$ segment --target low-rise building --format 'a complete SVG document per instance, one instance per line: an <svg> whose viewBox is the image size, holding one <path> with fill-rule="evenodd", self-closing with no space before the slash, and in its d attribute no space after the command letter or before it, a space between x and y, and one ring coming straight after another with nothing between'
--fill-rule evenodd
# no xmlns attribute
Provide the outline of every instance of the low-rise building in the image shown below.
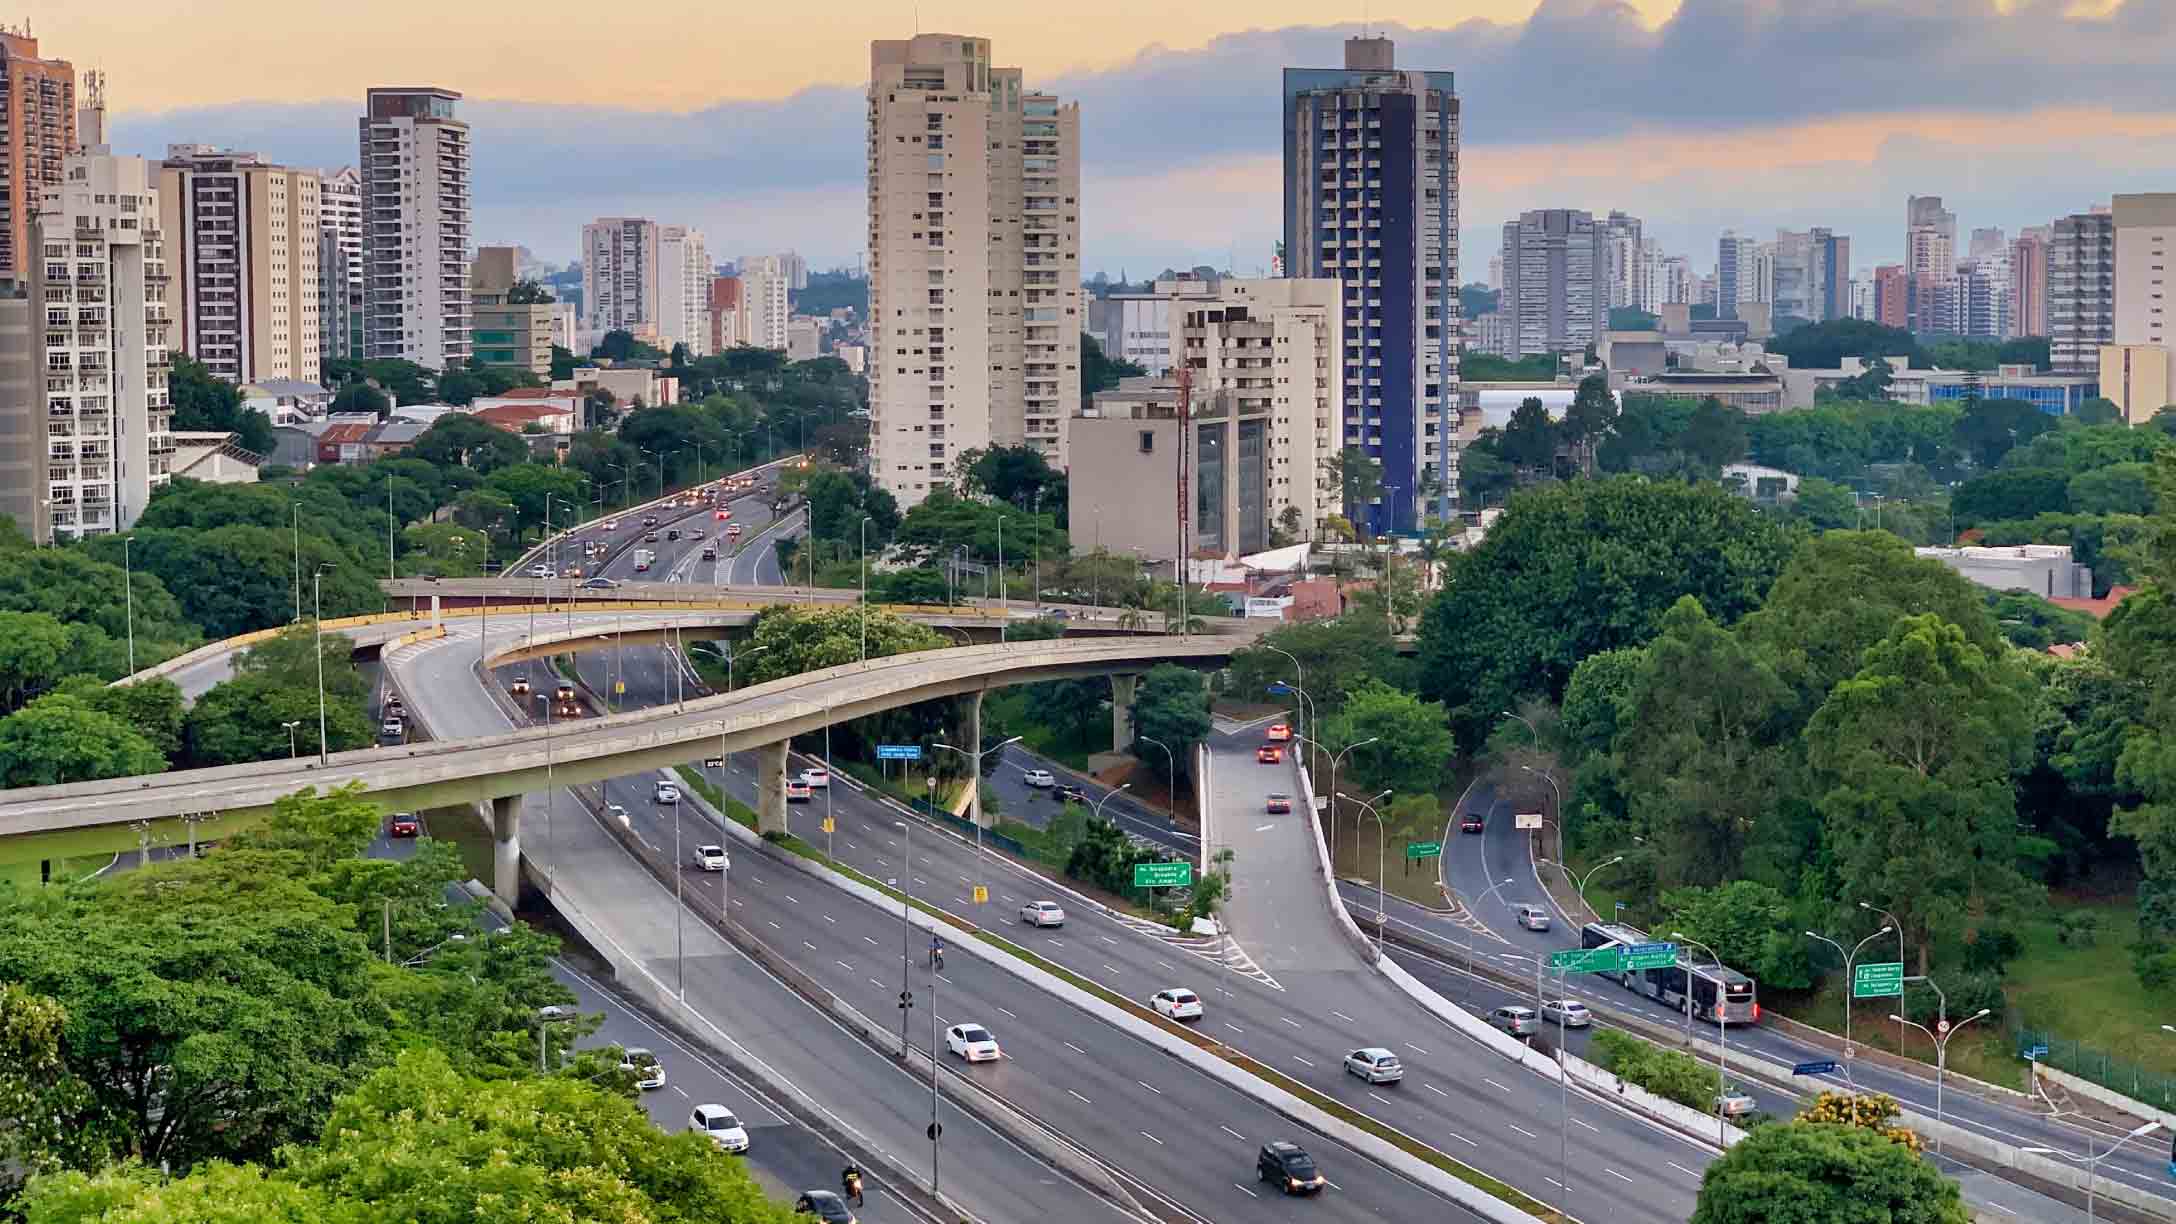
<svg viewBox="0 0 2176 1224"><path fill-rule="evenodd" d="M555 380L550 389L554 391L572 391L585 397L593 391L602 390L609 394L623 409L639 401L645 407L665 406L680 403L678 378L660 375L655 369L637 366L613 367L584 366L575 368L570 379Z"/></svg>
<svg viewBox="0 0 2176 1224"><path fill-rule="evenodd" d="M1072 447L1068 484L1071 532L1096 547L1118 554L1135 553L1145 565L1173 567L1178 556L1234 557L1266 548L1270 541L1268 438L1272 412L1266 404L1242 410L1234 390L1196 396L1187 423L1191 437L1181 433L1176 380L1143 377L1124 379L1119 388L1099 393L1069 422ZM1183 551L1180 543L1179 481L1183 461L1190 511Z"/></svg>
<svg viewBox="0 0 2176 1224"><path fill-rule="evenodd" d="M1628 387L1628 391L1638 391L1703 400L1713 398L1730 407L1736 407L1750 415L1776 412L1784 407L1784 379L1762 368L1737 373L1674 370L1641 381Z"/></svg>
<svg viewBox="0 0 2176 1224"><path fill-rule="evenodd" d="M2033 365L2001 365L1995 374L1964 372L1928 371L1923 378L1928 403L1959 402L1970 399L2007 399L2028 402L2041 412L2058 417L2072 414L2087 400L2100 395L2098 378L2078 375L2037 373Z"/></svg>
<svg viewBox="0 0 2176 1224"><path fill-rule="evenodd" d="M234 433L221 431L176 431L170 435L175 445L171 472L172 476L210 483L256 483L267 458L237 445Z"/></svg>
<svg viewBox="0 0 2176 1224"><path fill-rule="evenodd" d="M581 404L578 399L573 401L513 401L501 400L479 408L474 414L476 419L517 434L540 432L551 434L571 434L577 430L581 415Z"/></svg>
<svg viewBox="0 0 2176 1224"><path fill-rule="evenodd" d="M2024 545L1996 547L1915 548L1916 555L1938 560L1977 584L1998 591L2024 591L2050 599L2090 599L2094 594L2091 568L2074 562L2071 548L2066 545Z"/></svg>
<svg viewBox="0 0 2176 1224"><path fill-rule="evenodd" d="M328 411L333 397L331 391L313 382L289 379L266 379L241 385L239 389L245 408L263 412L274 425L292 424L321 417Z"/></svg>

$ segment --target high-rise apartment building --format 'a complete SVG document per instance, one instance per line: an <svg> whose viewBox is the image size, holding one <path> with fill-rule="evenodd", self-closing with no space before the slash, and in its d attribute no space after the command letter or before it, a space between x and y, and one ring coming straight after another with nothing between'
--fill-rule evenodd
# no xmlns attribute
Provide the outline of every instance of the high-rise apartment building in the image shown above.
<svg viewBox="0 0 2176 1224"><path fill-rule="evenodd" d="M1579 349L1598 341L1606 327L1611 238L1606 228L1584 210L1531 210L1503 226L1504 289L1499 299L1499 312L1507 312L1514 358Z"/></svg>
<svg viewBox="0 0 2176 1224"><path fill-rule="evenodd" d="M1904 265L1879 265L1874 270L1870 319L1884 327L1908 329L1913 321L1914 279Z"/></svg>
<svg viewBox="0 0 2176 1224"><path fill-rule="evenodd" d="M707 303L710 328L710 352L722 353L746 342L742 326L743 320L742 285L738 276L713 275L709 282Z"/></svg>
<svg viewBox="0 0 2176 1224"><path fill-rule="evenodd" d="M1737 318L1739 304L1769 301L1771 290L1763 275L1760 243L1755 239L1737 236L1733 230L1725 229L1718 242L1715 307L1718 318Z"/></svg>
<svg viewBox="0 0 2176 1224"><path fill-rule="evenodd" d="M1446 476L1457 401L1459 314L1458 232L1460 109L1453 72L1396 69L1392 39L1363 36L1346 40L1342 68L1285 68L1283 75L1283 202L1287 275L1343 282L1343 420L1337 447L1358 449L1380 464L1383 492L1373 505L1344 507L1374 533L1419 528L1422 498L1434 491L1439 515L1448 518L1453 490Z"/></svg>
<svg viewBox="0 0 2176 1224"><path fill-rule="evenodd" d="M743 257L739 264L742 302L742 342L757 347L786 352L789 345L790 296L791 274L780 262L778 256Z"/></svg>
<svg viewBox="0 0 2176 1224"><path fill-rule="evenodd" d="M1816 322L1846 318L1851 315L1852 301L1850 238L1837 235L1823 226L1810 230L1808 264L1810 281L1809 304L1815 313L1805 316Z"/></svg>
<svg viewBox="0 0 2176 1224"><path fill-rule="evenodd" d="M1606 219L1595 223L1603 242L1604 260L1599 274L1604 300L1604 319L1609 310L1636 306L1636 292L1643 245L1641 220L1620 211L1611 211Z"/></svg>
<svg viewBox="0 0 2176 1224"><path fill-rule="evenodd" d="M1779 230L1772 248L1771 285L1774 318L1793 317L1818 322L1813 266L1813 242L1811 232Z"/></svg>
<svg viewBox="0 0 2176 1224"><path fill-rule="evenodd" d="M669 350L675 344L686 344L690 356L704 356L710 353L711 328L708 319L708 295L714 272L701 230L681 225L665 225L658 229L658 328L660 345Z"/></svg>
<svg viewBox="0 0 2176 1224"><path fill-rule="evenodd" d="M2176 246L2176 192L2114 195L2111 210L2114 232L2114 344L2169 346L2176 336L2169 313L2169 251Z"/></svg>
<svg viewBox="0 0 2176 1224"><path fill-rule="evenodd" d="M360 175L352 166L320 175L320 250L319 259L321 356L328 358L355 358L363 352L363 225Z"/></svg>
<svg viewBox="0 0 2176 1224"><path fill-rule="evenodd" d="M1650 313L1659 313L1662 304L1692 303L1696 301L1700 292L1699 279L1692 271L1690 256L1667 256L1662 259L1657 301Z"/></svg>
<svg viewBox="0 0 2176 1224"><path fill-rule="evenodd" d="M1907 202L1906 257L1905 268L1915 276L1930 276L1945 282L1955 270L1956 215L1943 208L1942 198L1938 196L1925 197L1911 196Z"/></svg>
<svg viewBox="0 0 2176 1224"><path fill-rule="evenodd" d="M0 482L0 504L37 543L124 530L141 515L153 490L167 483L173 451L168 394L166 272L159 224L158 169L141 158L113 156L104 144L102 109L94 83L83 119L84 149L64 159L60 183L43 188L26 236L27 299L21 307L23 349L41 393L20 400L0 398L0 466L11 478Z"/></svg>
<svg viewBox="0 0 2176 1224"><path fill-rule="evenodd" d="M173 323L169 343L204 364L211 375L237 384L275 378L319 382L322 350L320 262L322 229L320 179L316 173L266 163L256 155L191 144L170 145L159 171L160 226L169 272L166 301Z"/></svg>
<svg viewBox="0 0 2176 1224"><path fill-rule="evenodd" d="M2048 299L2048 261L2052 226L2026 227L2010 245L2009 265L2012 324L2015 335L2044 337L2049 335Z"/></svg>
<svg viewBox="0 0 2176 1224"><path fill-rule="evenodd" d="M2049 247L2047 281L2048 323L2052 370L2056 374L2093 375L2100 369L2099 348L2115 340L2115 299L2117 271L2114 218L2108 211L2092 211L2055 220Z"/></svg>
<svg viewBox="0 0 2176 1224"><path fill-rule="evenodd" d="M1023 87L1020 69L992 67L989 40L945 34L872 42L867 151L871 325L871 476L909 506L946 481L960 454L993 446L1032 446L1058 467L1066 464L1066 428L1079 403L1081 309L1079 267L1079 106ZM741 269L754 343L783 348L785 302L792 269L760 258Z"/></svg>
<svg viewBox="0 0 2176 1224"><path fill-rule="evenodd" d="M659 225L647 218L603 217L584 226L581 250L584 330L596 339L611 331L625 331L646 343L658 339L659 285Z"/></svg>
<svg viewBox="0 0 2176 1224"><path fill-rule="evenodd" d="M401 358L437 370L459 368L471 357L473 321L470 293L471 147L469 126L455 114L460 93L440 88L369 88L364 116L359 120L359 170L364 206L364 357Z"/></svg>
<svg viewBox="0 0 2176 1224"><path fill-rule="evenodd" d="M42 189L61 183L64 158L76 149L78 109L75 69L67 60L40 58L38 41L23 31L0 29L0 280L26 278L30 259L26 249L29 221L40 205Z"/></svg>

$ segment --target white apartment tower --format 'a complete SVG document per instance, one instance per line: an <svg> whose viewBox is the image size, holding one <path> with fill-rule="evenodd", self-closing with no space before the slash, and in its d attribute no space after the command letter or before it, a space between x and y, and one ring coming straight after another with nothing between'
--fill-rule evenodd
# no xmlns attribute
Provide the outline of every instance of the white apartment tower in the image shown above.
<svg viewBox="0 0 2176 1224"><path fill-rule="evenodd" d="M37 543L125 530L141 515L153 489L166 484L173 451L168 394L166 278L155 165L140 158L113 156L103 142L102 111L94 88L82 121L83 149L66 157L59 185L44 187L28 232L28 349L42 392L18 421L0 414L0 455L21 448L29 459L28 479L1 492L9 511ZM33 430L35 442L13 436Z"/></svg>
<svg viewBox="0 0 2176 1224"><path fill-rule="evenodd" d="M363 230L360 175L352 166L320 174L319 210L320 236L319 270L321 355L326 358L354 358L362 353Z"/></svg>
<svg viewBox="0 0 2176 1224"><path fill-rule="evenodd" d="M647 342L658 338L659 287L658 278L659 225L645 218L613 217L596 220L583 227L582 258L584 332L596 339L611 331L626 331Z"/></svg>
<svg viewBox="0 0 2176 1224"><path fill-rule="evenodd" d="M658 327L660 344L669 350L673 344L685 344L691 357L709 355L710 326L708 316L708 297L713 271L702 231L688 226L666 225L658 229Z"/></svg>
<svg viewBox="0 0 2176 1224"><path fill-rule="evenodd" d="M789 346L790 293L792 276L791 264L782 256L743 257L739 265L741 286L741 342L756 347L785 352Z"/></svg>
<svg viewBox="0 0 2176 1224"><path fill-rule="evenodd" d="M200 145L171 145L159 172L160 225L170 270L167 304L174 322L173 346L187 351L216 377L236 383L268 379L319 380L321 352L320 180L316 173L267 164L254 154L224 151Z"/></svg>
<svg viewBox="0 0 2176 1224"><path fill-rule="evenodd" d="M872 42L867 151L871 316L871 475L909 507L946 479L961 454L993 446L1033 445L1055 466L1066 466L1066 424L1079 408L1079 106L1023 89L1020 69L992 67L990 41L947 34Z"/></svg>
<svg viewBox="0 0 2176 1224"><path fill-rule="evenodd" d="M385 87L366 91L366 114L359 120L360 170L364 212L363 357L406 359L439 371L466 365L472 350L472 315L470 291L471 178L469 126L455 116L460 93L446 89Z"/></svg>
<svg viewBox="0 0 2176 1224"><path fill-rule="evenodd" d="M2176 192L2114 195L2112 205L2114 243L2113 342L2117 345L2154 345L2176 348L2176 323L2167 312L2170 275L2166 272L2171 250L2176 250Z"/></svg>

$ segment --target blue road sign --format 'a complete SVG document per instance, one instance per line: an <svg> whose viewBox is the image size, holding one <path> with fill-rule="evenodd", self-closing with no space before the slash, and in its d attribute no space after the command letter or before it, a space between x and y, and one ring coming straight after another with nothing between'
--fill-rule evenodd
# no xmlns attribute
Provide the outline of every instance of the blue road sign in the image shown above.
<svg viewBox="0 0 2176 1224"><path fill-rule="evenodd" d="M1293 692L1292 688L1288 684L1281 682L1275 682L1268 686L1267 691L1274 694L1289 694Z"/></svg>
<svg viewBox="0 0 2176 1224"><path fill-rule="evenodd" d="M918 745L879 745L877 749L878 760L920 761L922 758L922 748Z"/></svg>
<svg viewBox="0 0 2176 1224"><path fill-rule="evenodd" d="M1799 1063L1795 1065L1793 1071L1793 1075L1823 1075L1836 1073L1839 1069L1839 1065L1834 1059Z"/></svg>

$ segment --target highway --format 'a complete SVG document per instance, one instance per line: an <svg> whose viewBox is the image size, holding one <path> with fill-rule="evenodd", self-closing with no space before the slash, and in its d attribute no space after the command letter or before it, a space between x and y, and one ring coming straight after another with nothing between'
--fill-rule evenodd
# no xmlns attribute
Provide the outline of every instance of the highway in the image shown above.
<svg viewBox="0 0 2176 1224"><path fill-rule="evenodd" d="M1534 957L1579 945L1579 927L1539 883L1528 834L1515 829L1511 802L1484 782L1471 788L1445 825L1440 879L1468 908L1473 924L1390 897L1386 907L1393 923L1465 948L1470 934L1477 955L1493 959L1500 971L1531 977ZM2015 1146L2041 1145L2065 1152L2100 1151L2123 1132L2087 1117L2056 1118L1971 1094L1952 1076L1943 1098L1943 1119ZM1964 1179L1971 1200L2038 1220L2084 1219L2084 1213L1994 1178L1945 1163L1945 1171ZM1858 1090L1889 1094L1911 1109L1932 1118L1936 1110L1933 1078L1904 1072L1884 1062L1861 1059L1852 1065ZM1750 1051L1783 1065L1837 1058L1837 1049L1799 1041L1773 1025L1735 1026L1728 1037L1733 1054ZM2151 1136L2102 1161L2101 1172L2159 1194L2170 1194L2166 1137ZM1575 977L1566 986L1570 997L1667 1025L1683 1024L1683 1013L1600 977ZM1485 999L1508 995L1477 987L1469 977L1413 953L1397 958L1424 980L1462 983ZM1516 907L1524 902L1548 905L1555 917L1550 932L1534 932L1517 924ZM1376 889L1347 882L1343 894L1356 915L1375 911ZM1806 1100L1821 1089L1849 1089L1845 1075L1808 1078ZM1481 834L1461 834L1458 824L1467 812L1479 812L1485 823ZM1782 1114L1793 1103L1764 1098L1762 1108ZM1514 882L1490 894L1490 885L1508 877ZM1876 958L1877 940L1861 958ZM1756 1095L1773 1099L1774 1091L1756 1088Z"/></svg>
<svg viewBox="0 0 2176 1224"><path fill-rule="evenodd" d="M1256 1220L1270 1209L1256 1198L1250 1171L1255 1145L1294 1130L1261 1106L997 970L962 956L937 980L937 1016L948 1023L973 1018L991 1027L1009 1052L1005 1062L971 1069L972 1075L1080 1146L1112 1156L1143 1198L1168 1197L1166 1218ZM723 1028L811 1091L862 1059L874 1059L885 1071L845 1077L872 1087L870 1099L840 1110L904 1160L926 1157L927 1084L893 1094L881 1088L892 1064L863 1048L837 1049L797 999L778 1000L778 989L699 923L682 923L687 997ZM896 914L880 913L753 853L735 852L731 875L735 916L869 1017L896 1017L901 929ZM588 918L660 980L679 986L681 966L670 899L563 788L532 799L524 818L525 855L553 875L555 903ZM415 708L437 734L480 734L505 728L507 717L475 681L473 639L406 647L389 662ZM1302 1209L1336 1220L1463 1216L1447 1202L1325 1141L1303 1137L1341 1189ZM945 1144L945 1185L993 1220L1034 1219L1060 1209L1015 1170L986 1168L994 1137ZM612 783L612 801L627 805L636 831L669 854L675 815L648 802L647 778L631 777ZM719 837L690 810L679 814L681 850ZM690 874L689 891L723 888L719 877ZM926 1047L925 1011L915 1011L913 1041ZM871 857L891 860L889 847L878 853L872 827ZM752 795L752 780L742 773L735 788ZM919 862L911 878L933 879Z"/></svg>

